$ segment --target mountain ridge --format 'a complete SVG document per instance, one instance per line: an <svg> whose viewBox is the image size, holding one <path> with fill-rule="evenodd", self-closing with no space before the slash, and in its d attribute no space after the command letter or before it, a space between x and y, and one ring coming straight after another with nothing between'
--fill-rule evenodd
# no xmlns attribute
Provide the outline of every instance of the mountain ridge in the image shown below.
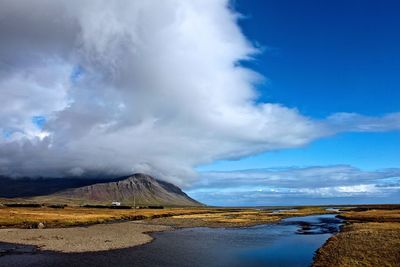
<svg viewBox="0 0 400 267"><path fill-rule="evenodd" d="M115 201L120 202L125 205L154 205L177 206L199 206L204 205L190 197L179 188L171 183L156 179L149 175L141 173L137 173L132 175L123 177L126 179L116 179L116 181L97 183L80 187L66 189L49 195L33 197L34 201L49 202L78 203L80 204L97 203L102 204L106 203L110 204Z"/></svg>

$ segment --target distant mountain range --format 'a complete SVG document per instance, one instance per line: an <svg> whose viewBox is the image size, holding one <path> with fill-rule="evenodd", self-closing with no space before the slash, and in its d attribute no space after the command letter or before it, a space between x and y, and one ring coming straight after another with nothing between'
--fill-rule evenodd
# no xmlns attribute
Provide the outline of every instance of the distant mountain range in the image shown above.
<svg viewBox="0 0 400 267"><path fill-rule="evenodd" d="M180 206L200 206L202 204L191 198L178 187L170 183L156 179L146 174L137 173L133 175L108 180L74 179L23 179L21 180L4 178L0 179L0 197L13 198L27 198L36 202L47 203L98 204L110 204L115 201L125 205L138 205L136 206L151 205Z"/></svg>

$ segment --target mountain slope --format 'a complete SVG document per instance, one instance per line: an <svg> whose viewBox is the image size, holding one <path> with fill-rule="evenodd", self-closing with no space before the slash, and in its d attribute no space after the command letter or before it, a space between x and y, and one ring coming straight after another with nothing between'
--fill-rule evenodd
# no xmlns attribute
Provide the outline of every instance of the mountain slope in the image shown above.
<svg viewBox="0 0 400 267"><path fill-rule="evenodd" d="M203 205L191 198L178 187L170 183L158 180L148 175L137 173L123 180L105 183L101 183L70 189L52 194L53 195L36 197L35 200L39 201L68 202L91 203L105 203L109 204L113 201L117 201L127 205L155 205L178 206L198 206Z"/></svg>

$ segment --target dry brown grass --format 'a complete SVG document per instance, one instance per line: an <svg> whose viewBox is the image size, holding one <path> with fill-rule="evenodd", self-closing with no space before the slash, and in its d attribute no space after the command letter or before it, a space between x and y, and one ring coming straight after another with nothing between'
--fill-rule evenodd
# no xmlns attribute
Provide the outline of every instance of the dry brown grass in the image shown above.
<svg viewBox="0 0 400 267"><path fill-rule="evenodd" d="M289 217L298 216L305 216L314 214L318 214L337 213L333 211L328 211L324 208L313 206L302 206L304 207L299 207L295 208L298 210L289 210L278 213L279 214Z"/></svg>
<svg viewBox="0 0 400 267"><path fill-rule="evenodd" d="M328 241L318 252L313 266L325 266L323 267L333 266L399 266L400 262L400 223L371 223L357 223L345 226L342 232L331 238Z"/></svg>
<svg viewBox="0 0 400 267"><path fill-rule="evenodd" d="M370 210L366 211L362 211L358 212L352 211L344 213L341 216L347 220L352 221L359 221L380 222L400 222L400 210Z"/></svg>
<svg viewBox="0 0 400 267"><path fill-rule="evenodd" d="M239 210L231 210L201 214L194 214L176 215L171 217L152 220L151 222L155 224L163 224L178 227L197 227L201 226L212 227L239 227L250 226L269 223L276 222L283 218L297 216L304 216L314 214L320 214L327 213L326 210L319 207L305 207L295 211L286 211L278 213L273 213L268 210L245 209Z"/></svg>
<svg viewBox="0 0 400 267"><path fill-rule="evenodd" d="M0 227L34 228L41 222L48 227L61 227L92 224L123 220L140 220L145 219L155 224L164 224L182 227L189 226L232 227L241 226L247 226L268 223L277 221L282 218L293 216L299 216L312 214L327 213L324 209L314 207L310 208L303 208L297 211L276 213L272 214L271 211L251 209L190 208L143 209L103 209L76 207L67 207L63 209L55 209L47 207L36 208L18 207L0 207Z"/></svg>
<svg viewBox="0 0 400 267"><path fill-rule="evenodd" d="M172 216L171 218L165 218L169 220L173 225L178 226L182 226L189 223L192 224L189 226L203 226L216 227L225 226L223 227L232 226L246 226L267 223L274 222L280 220L282 217L278 215L273 215L268 212L258 211L246 211L224 212L219 213L199 214L192 214ZM163 221L164 217L163 219L159 221Z"/></svg>
<svg viewBox="0 0 400 267"><path fill-rule="evenodd" d="M400 266L400 225L399 220L400 214L400 210L367 210L369 211L349 212L341 216L352 222L351 224L345 225L340 233L332 237L328 241L322 248L318 250L313 266Z"/></svg>
<svg viewBox="0 0 400 267"><path fill-rule="evenodd" d="M67 207L63 209L54 209L45 207L39 208L24 208L0 207L0 226L7 227L14 227L29 228L34 227L40 222L45 223L47 227L61 227L79 225L92 224L120 220L135 220L167 216L171 216L177 214L188 214L210 212L206 209L196 208L180 208L158 209L130 209L126 210L122 209L100 209L76 207Z"/></svg>

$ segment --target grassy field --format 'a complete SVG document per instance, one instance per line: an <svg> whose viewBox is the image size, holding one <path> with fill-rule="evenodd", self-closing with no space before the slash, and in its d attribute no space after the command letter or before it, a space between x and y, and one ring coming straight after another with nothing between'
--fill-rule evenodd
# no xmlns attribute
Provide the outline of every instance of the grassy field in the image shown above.
<svg viewBox="0 0 400 267"><path fill-rule="evenodd" d="M295 211L285 211L272 213L272 210L259 210L253 209L231 210L220 210L220 212L207 213L189 214L178 215L154 219L149 222L155 224L168 225L176 227L236 227L252 226L255 225L276 222L283 218L295 216L304 216L314 214L323 214L328 212L324 208L318 207L302 207Z"/></svg>
<svg viewBox="0 0 400 267"><path fill-rule="evenodd" d="M354 211L350 211L342 214L341 217L342 217L348 221L353 222L351 221L358 222L400 222L400 209L394 210L396 209L392 210L376 210L358 211L360 212Z"/></svg>
<svg viewBox="0 0 400 267"><path fill-rule="evenodd" d="M23 207L0 207L0 227L35 228L40 222L45 224L48 227L61 227L92 224L123 220L137 220L161 217L166 216L170 216L178 214L188 214L210 212L210 210L198 208L180 208L158 209L105 209L74 207L67 207L63 209L57 209L46 207L35 208Z"/></svg>
<svg viewBox="0 0 400 267"><path fill-rule="evenodd" d="M36 228L39 223L44 223L46 227L62 227L92 224L123 220L147 220L148 223L173 225L174 226L220 226L224 227L231 226L245 226L273 222L285 217L306 215L313 214L326 213L325 209L314 207L305 207L296 211L273 213L269 210L243 209L213 208L176 208L154 209L105 209L77 207L66 207L62 209L58 209L46 207L0 207L0 227Z"/></svg>
<svg viewBox="0 0 400 267"><path fill-rule="evenodd" d="M381 266L400 266L400 209L391 209L389 210L377 209L362 211L351 211L340 215L350 223L345 225L340 233L329 239L327 243L317 252L313 266Z"/></svg>

